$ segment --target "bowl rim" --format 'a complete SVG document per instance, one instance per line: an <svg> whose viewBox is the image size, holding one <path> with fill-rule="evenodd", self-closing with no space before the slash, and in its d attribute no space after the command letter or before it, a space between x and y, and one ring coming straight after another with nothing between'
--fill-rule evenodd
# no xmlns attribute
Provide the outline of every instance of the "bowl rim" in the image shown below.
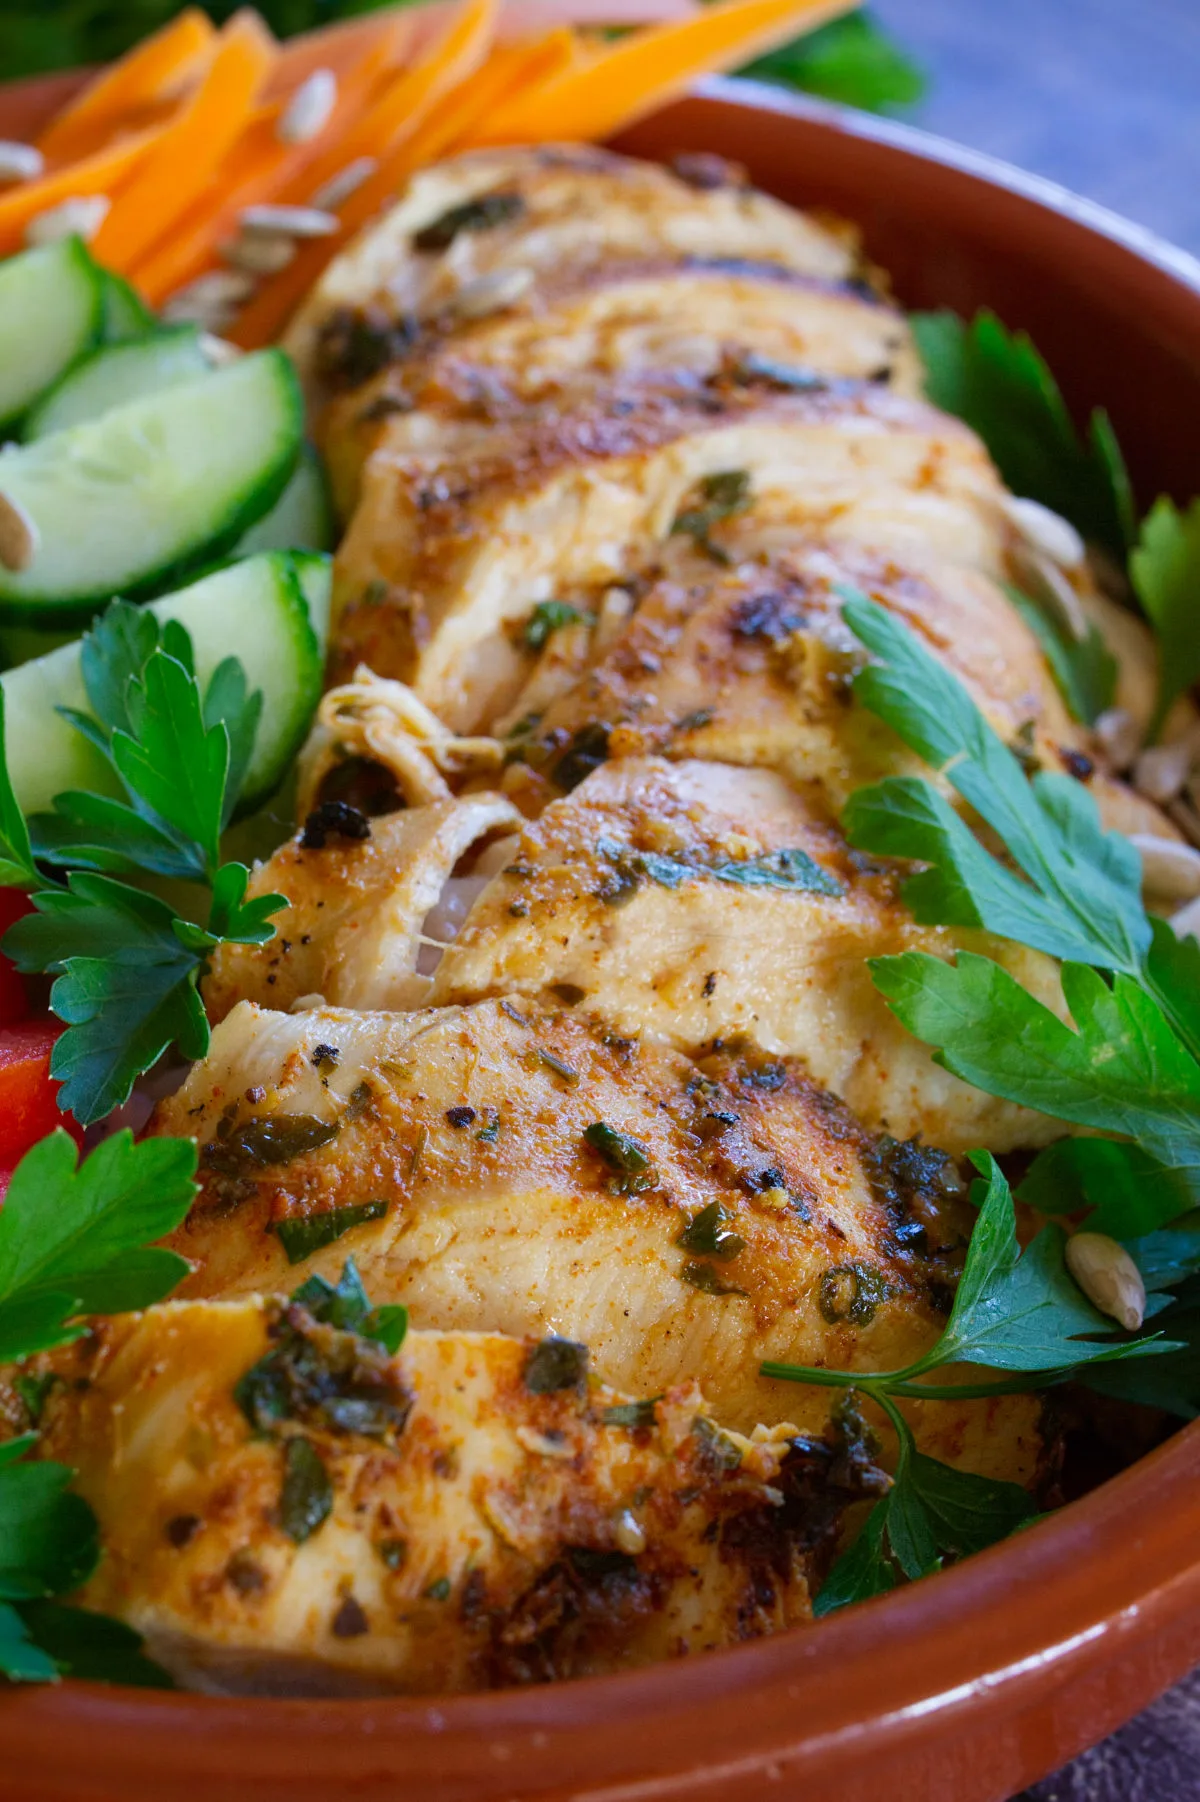
<svg viewBox="0 0 1200 1802"><path fill-rule="evenodd" d="M828 1780L850 1766L866 1732L880 1755L913 1739L932 1717L978 1725L1033 1706L1104 1648L1109 1661L1127 1648L1144 1648L1152 1674L1101 1705L1102 1727L1114 1726L1182 1674L1200 1647L1200 1421L1088 1496L964 1564L821 1622L691 1659L571 1682L461 1696L294 1699L138 1691L73 1680L56 1687L0 1693L0 1744L11 1771L38 1760L70 1777L119 1769L129 1794L154 1794L164 1746L171 1740L196 1787L171 1794L217 1794L235 1759L246 1783L291 1775L300 1795L332 1795L347 1772L348 1741L369 1749L362 1794L431 1798L464 1794L588 1798L593 1802L644 1802L705 1792L748 1777ZM692 91L702 101L805 122L935 167L967 187L983 184L1025 204L1050 230L1069 224L1113 244L1177 289L1173 320L1200 347L1200 260L1059 184L914 127L746 81L713 78ZM482 1746L496 1773L495 1788L474 1788ZM1080 1749L1081 1739L1061 1743L1063 1760ZM1179 1627L1189 1616L1196 1624L1185 1642ZM1036 1593L1036 1610L1018 1604Z"/></svg>

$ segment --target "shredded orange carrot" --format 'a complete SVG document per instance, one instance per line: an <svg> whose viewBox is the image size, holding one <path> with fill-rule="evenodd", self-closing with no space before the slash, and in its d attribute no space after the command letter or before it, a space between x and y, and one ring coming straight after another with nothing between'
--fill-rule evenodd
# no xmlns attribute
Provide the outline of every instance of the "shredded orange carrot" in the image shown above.
<svg viewBox="0 0 1200 1802"><path fill-rule="evenodd" d="M413 138L440 100L472 75L486 57L496 23L498 0L466 0L422 61L396 80L362 124L341 141L329 175L357 156L387 154ZM339 212L341 227L336 235L304 245L288 268L265 284L259 294L246 306L228 335L238 344L248 348L271 342L328 261L378 206L379 170L369 183L352 195ZM389 130L384 142L364 132L369 120L373 130ZM313 180L328 178L314 167Z"/></svg>
<svg viewBox="0 0 1200 1802"><path fill-rule="evenodd" d="M161 137L163 127L124 137L89 156L34 180L0 191L0 255L6 255L20 248L26 226L41 213L68 198L107 194L116 188Z"/></svg>
<svg viewBox="0 0 1200 1802"><path fill-rule="evenodd" d="M328 69L340 77L351 72L383 40L390 46L392 63L398 63L412 36L412 16L417 7L388 8L306 33L283 44L267 91L268 99L285 99L310 75L320 69Z"/></svg>
<svg viewBox="0 0 1200 1802"><path fill-rule="evenodd" d="M98 261L124 274L131 270L136 262L188 207L206 193L215 170L244 128L271 69L277 47L256 13L242 10L221 31L213 60L202 83L119 193L91 247Z"/></svg>
<svg viewBox="0 0 1200 1802"><path fill-rule="evenodd" d="M853 9L855 0L726 0L685 19L631 35L602 52L594 60L520 96L499 111L481 142L499 144L567 139L603 139L627 123L666 102L701 75L747 60L802 30L811 29Z"/></svg>
<svg viewBox="0 0 1200 1802"><path fill-rule="evenodd" d="M446 153L474 148L482 139L493 110L559 75L578 61L579 41L570 27L562 25L529 42L498 47L487 66L475 76L476 92L468 92L472 84L463 84L461 105L456 109L456 130L436 135L431 142L422 140L422 133L406 148L408 167L392 169L392 192L409 174ZM439 122L431 118L427 130ZM484 77L492 77L485 86Z"/></svg>
<svg viewBox="0 0 1200 1802"><path fill-rule="evenodd" d="M305 199L311 199L314 188L310 171L320 155L350 129L385 72L394 65L408 33L406 20L391 16L371 34L364 52L339 77L337 102L328 123L312 142L293 146L280 141L277 129L284 100L263 108L235 143L212 178L211 188L182 217L176 219L131 270L133 280L153 306L209 267L222 240L234 234L241 211L247 206L276 199L288 181L306 179Z"/></svg>
<svg viewBox="0 0 1200 1802"><path fill-rule="evenodd" d="M206 14L191 7L98 76L56 116L36 142L48 162L59 163L86 156L99 149L113 132L146 105L162 98L166 91L195 73L211 47L215 32Z"/></svg>

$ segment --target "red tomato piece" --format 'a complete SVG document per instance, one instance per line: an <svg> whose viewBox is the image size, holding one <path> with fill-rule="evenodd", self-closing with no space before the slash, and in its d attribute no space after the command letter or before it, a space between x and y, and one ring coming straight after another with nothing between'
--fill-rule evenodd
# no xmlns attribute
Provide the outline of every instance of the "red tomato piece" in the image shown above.
<svg viewBox="0 0 1200 1802"><path fill-rule="evenodd" d="M52 1047L64 1028L62 1022L48 1017L8 1025L0 1029L0 1170L11 1170L30 1147L61 1125L80 1143L83 1130L73 1118L60 1112L57 1103L58 1084L49 1075Z"/></svg>

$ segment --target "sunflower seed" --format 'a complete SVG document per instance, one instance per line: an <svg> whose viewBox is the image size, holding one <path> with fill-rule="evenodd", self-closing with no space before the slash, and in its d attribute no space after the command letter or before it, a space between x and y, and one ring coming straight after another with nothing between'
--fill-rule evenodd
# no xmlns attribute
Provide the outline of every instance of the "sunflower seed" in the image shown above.
<svg viewBox="0 0 1200 1802"><path fill-rule="evenodd" d="M625 1508L614 1523L613 1537L618 1549L630 1556L636 1556L645 1550L647 1541L644 1527L640 1524L631 1510Z"/></svg>
<svg viewBox="0 0 1200 1802"><path fill-rule="evenodd" d="M0 563L8 570L19 573L29 567L38 549L39 537L37 528L22 504L0 490Z"/></svg>
<svg viewBox="0 0 1200 1802"><path fill-rule="evenodd" d="M1141 735L1136 721L1126 709L1114 706L1096 717L1092 730L1098 746L1116 772L1120 773L1130 768L1136 758L1141 740Z"/></svg>
<svg viewBox="0 0 1200 1802"><path fill-rule="evenodd" d="M279 272L295 259L297 242L284 234L256 233L242 233L221 246L221 255L224 261L239 270L260 275L269 275Z"/></svg>
<svg viewBox="0 0 1200 1802"><path fill-rule="evenodd" d="M532 286L535 278L532 270L525 267L518 267L485 275L464 285L450 301L450 311L460 318L468 320L484 318L514 305Z"/></svg>
<svg viewBox="0 0 1200 1802"><path fill-rule="evenodd" d="M279 119L276 129L278 138L284 143L294 145L306 143L319 134L329 119L337 100L337 80L335 74L326 67L313 72L295 92Z"/></svg>
<svg viewBox="0 0 1200 1802"><path fill-rule="evenodd" d="M244 354L240 347L221 337L205 332L200 337L200 349L206 360L214 367L222 367L236 361Z"/></svg>
<svg viewBox="0 0 1200 1802"><path fill-rule="evenodd" d="M256 284L250 274L239 271L228 270L210 272L198 278L171 296L162 309L162 319L172 323L195 322L208 329L218 329L228 321L239 306L255 292Z"/></svg>
<svg viewBox="0 0 1200 1802"><path fill-rule="evenodd" d="M1200 894L1200 851L1179 841L1148 834L1132 834L1129 839L1141 856L1143 885L1147 893L1167 901L1186 901Z"/></svg>
<svg viewBox="0 0 1200 1802"><path fill-rule="evenodd" d="M88 242L96 235L108 214L112 201L105 195L69 198L37 215L25 226L24 241L30 247L44 246L75 235Z"/></svg>
<svg viewBox="0 0 1200 1802"><path fill-rule="evenodd" d="M1061 568L1056 562L1036 551L1028 550L1023 563L1024 579L1032 581L1038 594L1050 604L1062 628L1078 643L1086 639L1089 623L1079 595Z"/></svg>
<svg viewBox="0 0 1200 1802"><path fill-rule="evenodd" d="M1084 1231L1074 1234L1066 1241L1065 1258L1068 1269L1080 1288L1099 1310L1131 1332L1141 1327L1145 1316L1146 1294L1142 1276L1130 1254L1114 1239L1105 1234Z"/></svg>
<svg viewBox="0 0 1200 1802"><path fill-rule="evenodd" d="M314 209L333 212L373 175L378 167L378 160L368 155L353 160L315 191L309 202Z"/></svg>
<svg viewBox="0 0 1200 1802"><path fill-rule="evenodd" d="M240 215L239 222L243 232L281 234L296 238L319 238L334 234L339 228L339 222L335 215L314 207L262 204L245 208Z"/></svg>
<svg viewBox="0 0 1200 1802"><path fill-rule="evenodd" d="M41 153L32 145L10 140L0 140L0 183L17 182L33 179L41 175L44 169L44 159Z"/></svg>
<svg viewBox="0 0 1200 1802"><path fill-rule="evenodd" d="M1086 556L1086 548L1082 537L1070 522L1038 501L1024 497L1006 496L1002 503L1004 512L1025 538L1030 547L1064 570L1074 570L1082 567Z"/></svg>
<svg viewBox="0 0 1200 1802"><path fill-rule="evenodd" d="M1133 766L1133 784L1139 793L1153 801L1161 803L1171 800L1182 790L1190 770L1191 756L1187 746L1180 743L1148 747L1139 754Z"/></svg>

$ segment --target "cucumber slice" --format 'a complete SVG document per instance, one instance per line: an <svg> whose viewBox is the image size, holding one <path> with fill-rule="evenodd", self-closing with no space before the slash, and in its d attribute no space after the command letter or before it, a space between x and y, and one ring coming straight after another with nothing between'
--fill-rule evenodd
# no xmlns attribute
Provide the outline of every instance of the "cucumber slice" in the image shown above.
<svg viewBox="0 0 1200 1802"><path fill-rule="evenodd" d="M323 657L327 649L331 614L332 582L332 562L328 555L309 552L292 552L292 562L299 586L307 604L311 624Z"/></svg>
<svg viewBox="0 0 1200 1802"><path fill-rule="evenodd" d="M263 691L263 712L239 812L250 812L277 788L302 741L321 691L322 657L293 563L283 553L263 553L231 565L148 606L161 620L178 619L191 634L197 673L203 682L232 650L243 664L250 687ZM114 794L121 792L101 755L54 710L61 706L87 711L78 639L61 649L0 675L5 705L5 748L9 772L19 804L26 813L46 809L55 795L71 789Z"/></svg>
<svg viewBox="0 0 1200 1802"><path fill-rule="evenodd" d="M64 369L97 340L102 320L102 276L80 239L74 237L20 254L0 264L0 427L12 423L59 377Z"/></svg>
<svg viewBox="0 0 1200 1802"><path fill-rule="evenodd" d="M78 635L72 632L39 631L32 628L17 626L0 629L0 670L6 670L45 655L65 644L73 642Z"/></svg>
<svg viewBox="0 0 1200 1802"><path fill-rule="evenodd" d="M184 572L223 555L278 500L294 469L303 427L302 399L294 371L283 351L257 352L200 379L118 408L101 418L0 453L0 489L25 508L41 539L30 566L22 573L0 568L0 620L52 626L85 621L116 592L132 598L161 590Z"/></svg>
<svg viewBox="0 0 1200 1802"><path fill-rule="evenodd" d="M309 551L326 551L333 548L334 534L332 507L324 467L318 454L311 445L304 444L294 475L275 507L252 527L236 549L238 555L273 549L297 549Z"/></svg>
<svg viewBox="0 0 1200 1802"><path fill-rule="evenodd" d="M108 270L101 270L102 286L102 315L101 338L104 344L124 343L145 336L154 331L158 325L157 318L128 281Z"/></svg>
<svg viewBox="0 0 1200 1802"><path fill-rule="evenodd" d="M25 418L21 436L29 442L103 416L121 406L203 377L212 367L201 346L201 333L196 326L184 325L128 342L100 347L77 361Z"/></svg>

